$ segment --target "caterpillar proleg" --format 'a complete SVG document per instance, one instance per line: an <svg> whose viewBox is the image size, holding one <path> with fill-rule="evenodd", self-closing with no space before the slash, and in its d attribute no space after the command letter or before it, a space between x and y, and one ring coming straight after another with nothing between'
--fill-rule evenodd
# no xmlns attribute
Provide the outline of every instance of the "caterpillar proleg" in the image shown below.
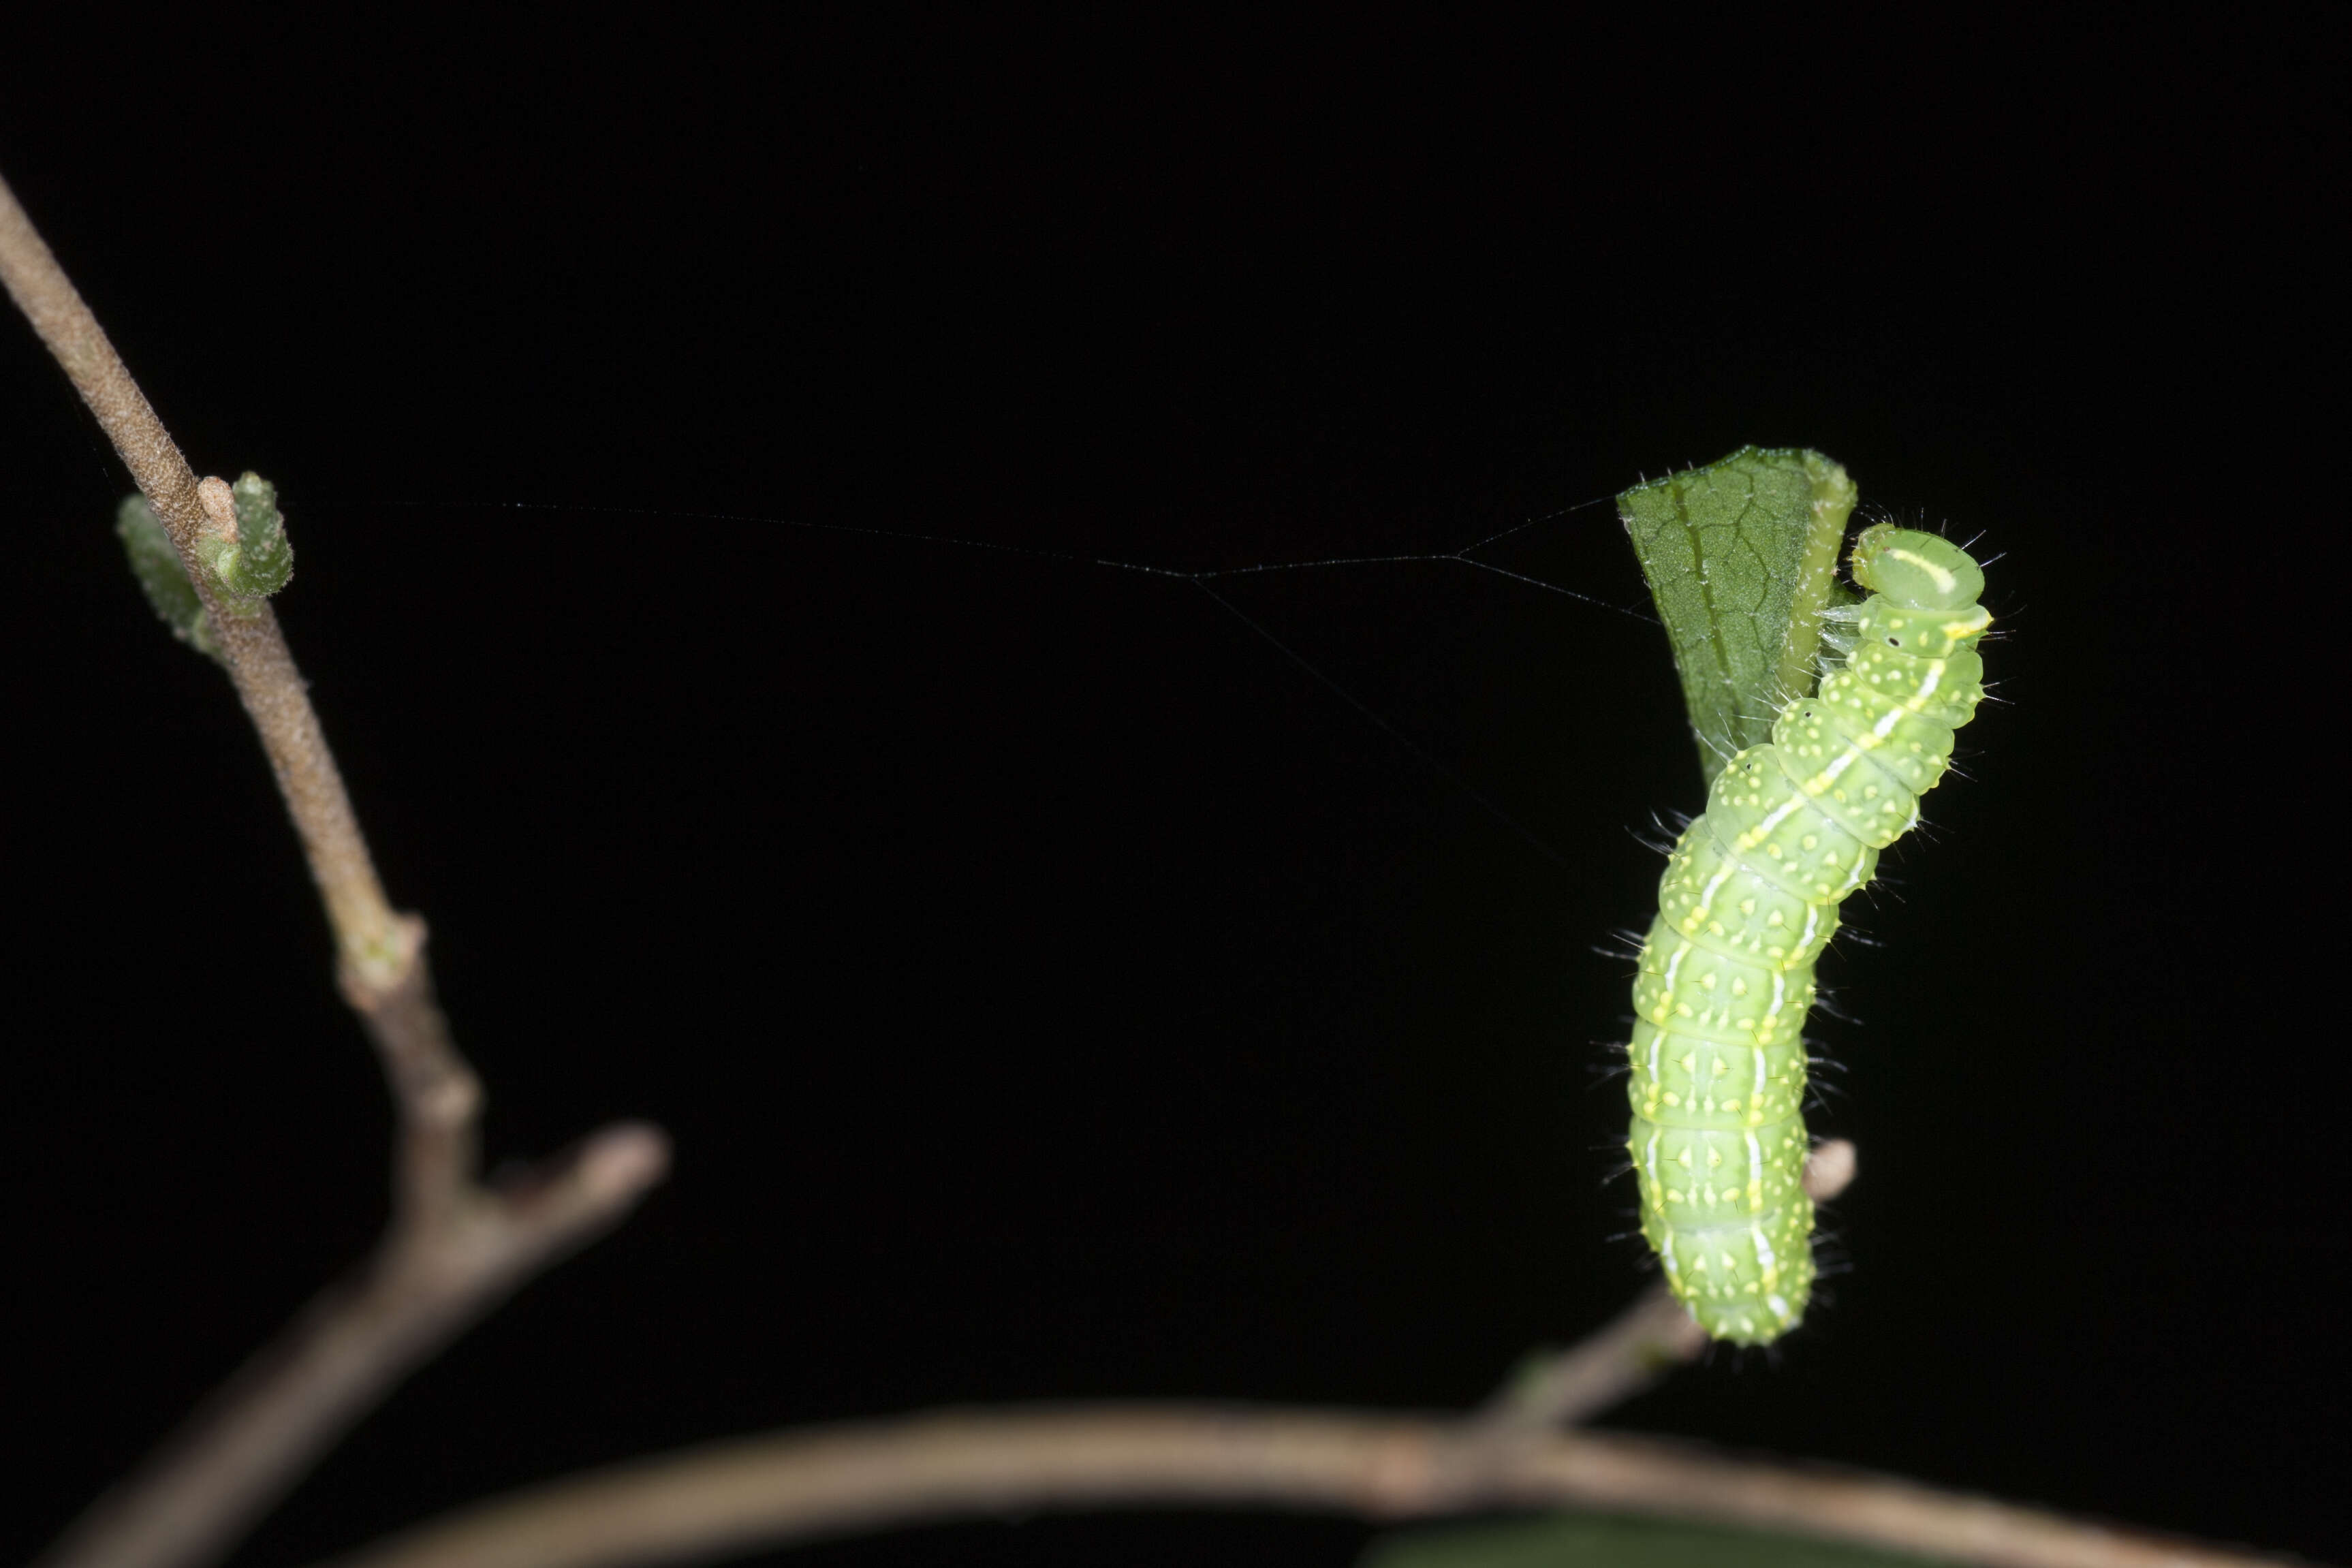
<svg viewBox="0 0 2352 1568"><path fill-rule="evenodd" d="M1936 535L1879 524L1862 532L1850 557L1854 580L1872 595L1859 605L1833 612L1847 655L1811 694L1781 707L1768 742L1739 752L1715 779L1706 812L1680 836L1660 885L1660 910L1644 941L1633 989L1630 1151L1640 1185L1643 1229L1674 1292L1711 1336L1749 1345L1774 1341L1801 1320L1812 1285L1812 1205L1801 1183L1809 1143L1801 1112L1808 1071L1802 1028L1814 997L1814 963L1839 924L1839 903L1871 879L1881 850L1917 823L1919 800L1948 767L1955 730L1969 721L1983 691L1977 644L1991 619L1978 604L1983 574L1964 551Z"/></svg>

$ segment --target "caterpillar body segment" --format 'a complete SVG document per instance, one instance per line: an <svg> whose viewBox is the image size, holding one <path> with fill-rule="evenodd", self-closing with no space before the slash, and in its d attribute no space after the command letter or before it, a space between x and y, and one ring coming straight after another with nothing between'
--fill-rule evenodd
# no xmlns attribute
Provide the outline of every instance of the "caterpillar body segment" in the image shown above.
<svg viewBox="0 0 2352 1568"><path fill-rule="evenodd" d="M1879 524L1860 535L1851 557L1855 578L1873 596L1844 612L1846 659L1777 715L1770 742L1739 752L1715 780L1706 812L1679 837L1660 885L1660 910L1643 944L1633 991L1629 1150L1641 1188L1642 1227L1674 1292L1709 1335L1740 1343L1769 1342L1802 1319L1812 1280L1812 1205L1801 1184L1809 1141L1801 1112L1808 1075L1802 1027L1815 995L1814 963L1837 927L1840 902L1873 878L1880 851L1917 823L1920 798L1948 765L1954 730L1969 721L1983 691L1976 643L1991 622L1977 602L1982 574L1964 552L1937 536Z"/></svg>

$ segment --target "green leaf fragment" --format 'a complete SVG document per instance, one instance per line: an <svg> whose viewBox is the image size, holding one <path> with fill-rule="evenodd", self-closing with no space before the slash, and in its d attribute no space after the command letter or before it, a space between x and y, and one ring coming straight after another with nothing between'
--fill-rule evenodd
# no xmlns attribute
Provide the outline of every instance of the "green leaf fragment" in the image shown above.
<svg viewBox="0 0 2352 1568"><path fill-rule="evenodd" d="M247 609L283 588L291 578L292 552L276 501L275 486L249 470L232 487L234 531L208 523L196 541L196 552L222 593L236 603L231 607Z"/></svg>
<svg viewBox="0 0 2352 1568"><path fill-rule="evenodd" d="M143 495L132 493L118 506L115 530L123 544L132 572L152 607L177 638L216 660L223 658L198 594L166 529Z"/></svg>
<svg viewBox="0 0 2352 1568"><path fill-rule="evenodd" d="M233 486L236 515L244 549L243 569L253 593L267 595L277 594L291 580L292 552L277 503L275 486L248 470Z"/></svg>
<svg viewBox="0 0 2352 1568"><path fill-rule="evenodd" d="M1373 1542L1358 1563L1358 1568L1920 1568L1928 1559L1809 1539L1657 1521L1584 1515L1561 1515L1502 1522L1437 1527L1390 1533Z"/></svg>
<svg viewBox="0 0 2352 1568"><path fill-rule="evenodd" d="M1732 754L1768 738L1771 716L1787 699L1811 690L1817 679L1822 609L1850 598L1835 582L1838 549L1859 492L1841 465L1811 449L1748 447L1711 464L1630 489L1619 497L1619 509L1669 635L1706 776L1710 783Z"/></svg>

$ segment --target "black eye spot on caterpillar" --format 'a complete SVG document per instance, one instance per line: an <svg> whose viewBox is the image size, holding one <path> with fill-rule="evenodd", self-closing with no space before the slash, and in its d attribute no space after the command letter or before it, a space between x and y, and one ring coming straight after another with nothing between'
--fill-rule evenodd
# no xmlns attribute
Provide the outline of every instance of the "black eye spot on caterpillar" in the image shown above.
<svg viewBox="0 0 2352 1568"><path fill-rule="evenodd" d="M1965 552L1937 536L1881 524L1864 531L1851 554L1853 577L1872 596L1839 616L1854 623L1847 660L1778 712L1769 742L1742 750L1716 778L1706 811L1680 836L1660 884L1660 911L1643 942L1633 990L1630 1151L1641 1187L1642 1227L1675 1293L1709 1335L1740 1343L1769 1343L1801 1321L1813 1279L1811 1202L1801 1184L1809 1141L1801 1112L1808 1074L1801 1029L1815 997L1814 963L1839 923L1839 904L1873 877L1880 851L1917 824L1919 799L1947 770L1956 730L1969 721L1983 692L1977 643L1991 622L1979 604L1983 574Z"/></svg>

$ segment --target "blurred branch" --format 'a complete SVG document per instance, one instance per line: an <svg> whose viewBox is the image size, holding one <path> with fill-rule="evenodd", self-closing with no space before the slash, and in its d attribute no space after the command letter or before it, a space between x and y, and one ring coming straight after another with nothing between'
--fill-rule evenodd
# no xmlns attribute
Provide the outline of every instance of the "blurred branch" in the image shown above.
<svg viewBox="0 0 2352 1568"><path fill-rule="evenodd" d="M231 604L194 553L207 523L207 489L216 514L230 487L197 479L9 188L0 181L0 279L112 442L168 531L204 606L213 638L267 753L331 921L342 993L361 1016L391 1084L399 1121L394 1224L374 1258L350 1281L321 1297L138 1471L95 1502L43 1560L47 1568L185 1568L215 1559L399 1378L528 1278L618 1219L663 1173L667 1147L657 1131L636 1123L610 1127L525 1179L493 1189L480 1184L476 1142L482 1094L434 1001L421 921L391 909L303 681L266 599Z"/></svg>
<svg viewBox="0 0 2352 1568"><path fill-rule="evenodd" d="M603 1568L709 1558L847 1533L966 1518L1137 1506L1258 1507L1342 1513L1385 1521L1496 1509L1580 1507L1743 1526L2011 1568L2242 1568L2276 1560L2117 1530L1864 1472L1737 1459L1692 1445L1620 1435L1530 1433L1525 1442L1496 1443L1490 1426L1474 1419L1298 1409L1112 1405L1088 1408L942 1413L713 1445L577 1477L463 1510L340 1560L331 1568Z"/></svg>
<svg viewBox="0 0 2352 1568"><path fill-rule="evenodd" d="M337 1439L405 1375L532 1275L616 1221L661 1173L667 1150L657 1131L624 1123L603 1131L518 1185L490 1191L467 1184L426 1224L399 1222L354 1279L326 1292L208 1400L176 1435L124 1480L100 1497L40 1560L38 1568L181 1568L213 1561L226 1552Z"/></svg>
<svg viewBox="0 0 2352 1568"><path fill-rule="evenodd" d="M1712 1342L1662 1282L1647 1290L1611 1323L1572 1348L1534 1358L1511 1377L1487 1405L1485 1418L1498 1431L1528 1431L1575 1424L1633 1396L1680 1365L1695 1360ZM1805 1189L1816 1204L1833 1200L1850 1185L1857 1171L1857 1152L1852 1142L1831 1139L1811 1152L1805 1170Z"/></svg>
<svg viewBox="0 0 2352 1568"><path fill-rule="evenodd" d="M1318 1410L1170 1405L945 1413L721 1443L596 1471L463 1509L336 1561L328 1568L607 1568L715 1557L855 1532L971 1517L1137 1506L1261 1506L1391 1520L1500 1509L1577 1507L1709 1521L2013 1568L2241 1568L2274 1559L2112 1528L1866 1473L1733 1458L1690 1444L1553 1430L1628 1396L1704 1349L1707 1338L1662 1289L1586 1342L1518 1377L1483 1414L1456 1418ZM1806 1184L1817 1202L1843 1193L1857 1168L1853 1144L1832 1140L1813 1152Z"/></svg>

